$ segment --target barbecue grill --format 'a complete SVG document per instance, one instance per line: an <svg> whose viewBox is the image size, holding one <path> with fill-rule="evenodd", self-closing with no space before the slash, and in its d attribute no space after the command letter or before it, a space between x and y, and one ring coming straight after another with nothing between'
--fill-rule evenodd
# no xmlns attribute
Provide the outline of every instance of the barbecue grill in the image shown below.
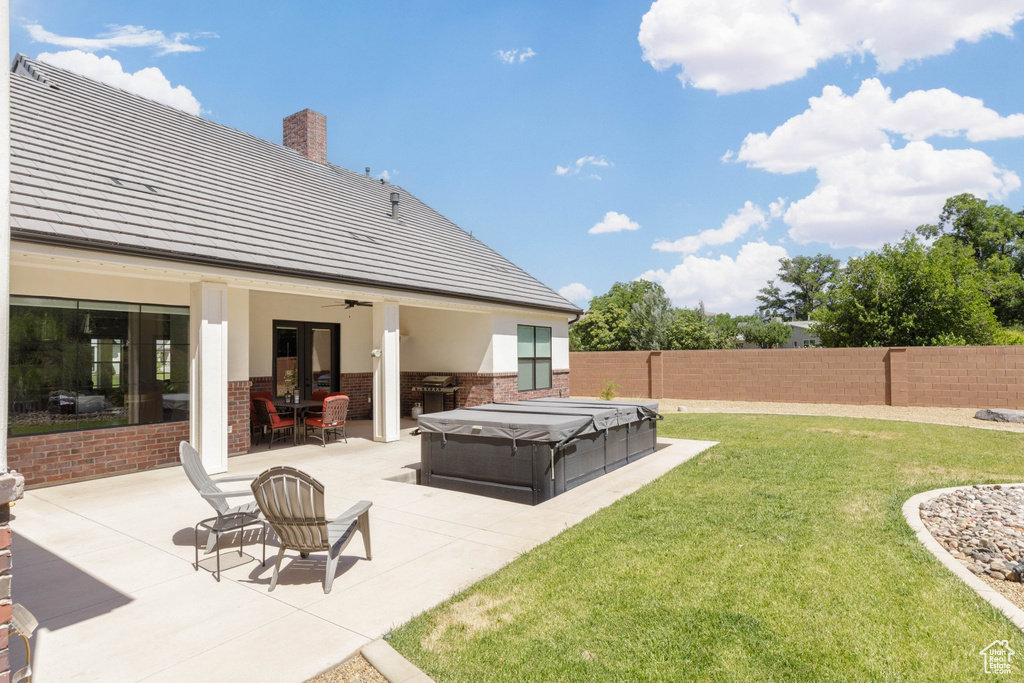
<svg viewBox="0 0 1024 683"><path fill-rule="evenodd" d="M451 395L453 399L452 403L454 409L454 395L458 388L454 383L454 376L433 375L424 377L419 387L414 387L413 390L423 393L423 413L441 412L445 410L446 396Z"/></svg>

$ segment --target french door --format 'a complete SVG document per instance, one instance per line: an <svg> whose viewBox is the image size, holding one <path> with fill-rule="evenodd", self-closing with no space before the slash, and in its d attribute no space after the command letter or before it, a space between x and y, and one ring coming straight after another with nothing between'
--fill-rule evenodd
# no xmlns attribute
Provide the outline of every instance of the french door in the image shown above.
<svg viewBox="0 0 1024 683"><path fill-rule="evenodd" d="M276 397L296 392L304 400L311 398L313 390L337 391L339 387L340 324L275 320L273 324L273 386Z"/></svg>

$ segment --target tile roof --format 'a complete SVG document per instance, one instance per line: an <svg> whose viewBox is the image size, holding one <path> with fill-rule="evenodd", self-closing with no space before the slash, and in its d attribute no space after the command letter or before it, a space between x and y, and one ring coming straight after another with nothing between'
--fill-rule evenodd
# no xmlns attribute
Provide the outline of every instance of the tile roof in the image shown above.
<svg viewBox="0 0 1024 683"><path fill-rule="evenodd" d="M32 59L18 55L11 73L11 223L12 239L214 265L243 271L285 274L327 282L380 287L576 314L577 307L401 188L334 165L314 163L290 149ZM392 219L390 193L400 192L400 216Z"/></svg>

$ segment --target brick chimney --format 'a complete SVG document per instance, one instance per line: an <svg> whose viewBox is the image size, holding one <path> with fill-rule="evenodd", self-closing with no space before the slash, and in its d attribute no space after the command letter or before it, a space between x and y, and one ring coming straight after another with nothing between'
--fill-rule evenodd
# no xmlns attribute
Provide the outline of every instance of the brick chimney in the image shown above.
<svg viewBox="0 0 1024 683"><path fill-rule="evenodd" d="M305 156L309 160L323 164L327 164L326 143L326 116L307 108L285 118L283 122L283 144Z"/></svg>

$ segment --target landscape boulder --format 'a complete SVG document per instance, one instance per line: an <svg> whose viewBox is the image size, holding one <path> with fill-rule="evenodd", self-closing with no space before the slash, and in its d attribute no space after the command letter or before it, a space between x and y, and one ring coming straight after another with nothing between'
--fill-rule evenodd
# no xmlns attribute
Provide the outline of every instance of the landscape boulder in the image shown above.
<svg viewBox="0 0 1024 683"><path fill-rule="evenodd" d="M983 409L976 412L975 417L977 419L1001 422L1020 423L1024 423L1024 411L1007 409Z"/></svg>

